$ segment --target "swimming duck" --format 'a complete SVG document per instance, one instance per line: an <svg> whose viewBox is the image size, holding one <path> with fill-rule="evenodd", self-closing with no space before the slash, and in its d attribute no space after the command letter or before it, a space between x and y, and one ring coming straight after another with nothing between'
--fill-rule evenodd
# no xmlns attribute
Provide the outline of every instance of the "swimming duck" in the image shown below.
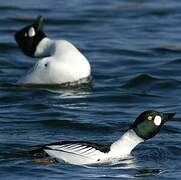
<svg viewBox="0 0 181 180"><path fill-rule="evenodd" d="M51 157L57 160L57 161L64 162L76 165L83 165L96 164L116 162L129 156L132 150L139 144L155 136L160 130L163 125L166 121L171 119L176 113L163 113L155 111L145 111L138 116L134 122L126 132L116 141L109 145L105 145L84 141L64 141L43 145L40 149L47 153Z"/></svg>
<svg viewBox="0 0 181 180"><path fill-rule="evenodd" d="M39 16L33 24L22 29L16 32L15 39L20 48L24 54L31 57L35 57L40 58L29 72L18 80L17 84L23 85L40 84L60 84L76 82L86 82L90 80L91 68L89 62L85 56L71 43L65 40L53 40L47 37L43 30L43 17Z"/></svg>

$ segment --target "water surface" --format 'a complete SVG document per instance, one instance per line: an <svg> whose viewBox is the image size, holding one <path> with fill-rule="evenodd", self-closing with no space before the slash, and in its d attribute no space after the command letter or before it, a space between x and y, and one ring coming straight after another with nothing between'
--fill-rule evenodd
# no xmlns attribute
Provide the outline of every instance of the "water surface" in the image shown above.
<svg viewBox="0 0 181 180"><path fill-rule="evenodd" d="M1 0L0 5L0 122L0 179L7 180L16 179L40 179L44 180L53 179L144 179L154 180L180 179L181 175L181 139L181 112L181 35L181 2L174 0L157 1L155 0L139 1L129 0L122 1L116 0L112 1L104 0L76 0L70 1L42 0L20 1L12 0ZM93 78L92 87L63 90L31 89L12 86L36 61L22 54L14 40L14 32L32 22L39 15L45 16L45 30L49 37L56 39L65 39L70 41L84 53L91 63ZM151 140L138 146L133 152L134 159L122 163L118 165L106 166L76 166L64 164L44 164L34 163L30 157L14 156L5 153L20 150L26 150L32 146L62 140L89 140L102 143L109 143L115 140L124 133L141 111L153 109L160 111L177 112L176 117L165 125L160 134Z"/></svg>

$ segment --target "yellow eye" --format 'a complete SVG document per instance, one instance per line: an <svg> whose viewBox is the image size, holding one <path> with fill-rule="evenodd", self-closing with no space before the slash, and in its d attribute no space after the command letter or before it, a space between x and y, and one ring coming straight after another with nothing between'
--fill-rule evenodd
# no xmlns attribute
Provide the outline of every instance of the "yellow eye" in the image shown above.
<svg viewBox="0 0 181 180"><path fill-rule="evenodd" d="M148 120L150 121L154 118L152 116L148 116Z"/></svg>
<svg viewBox="0 0 181 180"><path fill-rule="evenodd" d="M24 35L26 38L28 36L27 32L25 32Z"/></svg>

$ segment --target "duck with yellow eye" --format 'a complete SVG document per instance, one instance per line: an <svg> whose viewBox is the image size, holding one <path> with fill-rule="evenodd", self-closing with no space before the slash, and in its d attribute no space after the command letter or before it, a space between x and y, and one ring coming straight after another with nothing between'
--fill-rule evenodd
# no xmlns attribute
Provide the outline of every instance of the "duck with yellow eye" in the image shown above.
<svg viewBox="0 0 181 180"><path fill-rule="evenodd" d="M132 125L119 139L115 141L111 144L100 144L88 141L62 141L43 145L31 151L30 150L30 154L38 154L42 153L44 157L44 155L48 155L57 161L64 162L72 164L80 165L87 164L96 164L118 162L123 159L128 157L134 148L139 144L155 136L159 131L163 125L166 121L171 119L176 113L163 113L155 111L145 111L138 116ZM37 162L47 162L47 159L42 159Z"/></svg>
<svg viewBox="0 0 181 180"><path fill-rule="evenodd" d="M156 135L158 133L165 122L166 120L170 119L170 117L174 116L174 113L161 113L153 111L146 111L146 112L141 114L136 120L133 124L132 127L134 131L135 131L138 136L145 140L149 139Z"/></svg>

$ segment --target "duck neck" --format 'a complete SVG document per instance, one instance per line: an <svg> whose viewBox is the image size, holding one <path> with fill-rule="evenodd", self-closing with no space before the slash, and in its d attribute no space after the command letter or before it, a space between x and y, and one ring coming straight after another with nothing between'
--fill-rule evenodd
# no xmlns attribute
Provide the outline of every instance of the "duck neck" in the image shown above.
<svg viewBox="0 0 181 180"><path fill-rule="evenodd" d="M35 57L46 57L51 56L54 50L54 44L53 40L50 39L46 37L42 39L38 45L34 54Z"/></svg>
<svg viewBox="0 0 181 180"><path fill-rule="evenodd" d="M131 129L129 130L120 137L120 139L119 139L112 144L110 148L110 154L113 156L117 156L115 157L119 156L119 157L128 155L132 152L131 151L140 143L145 141L137 135L133 129Z"/></svg>

